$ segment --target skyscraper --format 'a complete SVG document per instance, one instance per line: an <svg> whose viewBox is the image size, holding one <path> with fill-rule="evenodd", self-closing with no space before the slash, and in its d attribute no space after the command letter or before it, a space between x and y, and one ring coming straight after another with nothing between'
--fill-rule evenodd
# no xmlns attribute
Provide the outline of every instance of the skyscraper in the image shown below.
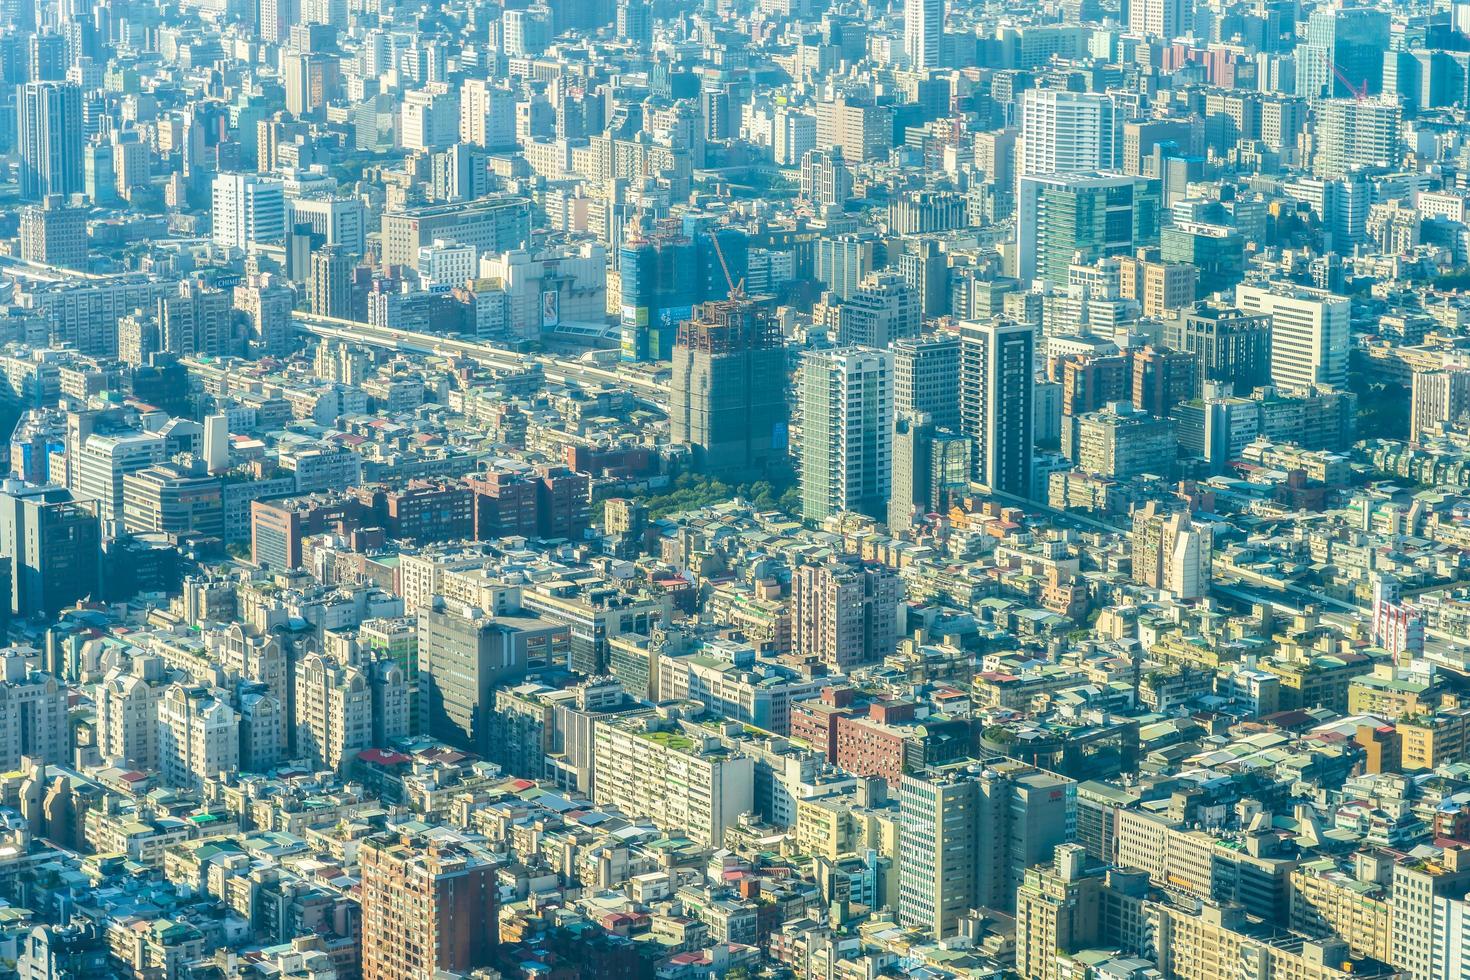
<svg viewBox="0 0 1470 980"><path fill-rule="evenodd" d="M1271 315L1271 379L1273 384L1298 392L1312 386L1344 387L1347 382L1350 335L1350 304L1348 299L1322 290L1290 285L1268 287L1243 284L1236 288L1236 305L1245 313Z"/></svg>
<svg viewBox="0 0 1470 980"><path fill-rule="evenodd" d="M972 468L973 441L957 432L937 428L929 415L900 413L895 422L892 478L887 522L891 533L898 534L910 526L916 514L947 511L952 499L967 492Z"/></svg>
<svg viewBox="0 0 1470 980"><path fill-rule="evenodd" d="M818 521L836 512L855 511L882 519L886 514L889 485L893 417L892 358L889 353L855 347L807 352L798 373L798 392L802 421L800 472L803 517Z"/></svg>
<svg viewBox="0 0 1470 980"><path fill-rule="evenodd" d="M1199 365L1199 388L1206 381L1229 383L1236 395L1245 395L1270 381L1271 321L1269 316L1244 314L1240 310L1200 306L1176 320L1166 323L1165 342L1167 347L1196 354Z"/></svg>
<svg viewBox="0 0 1470 980"><path fill-rule="evenodd" d="M1444 423L1455 423L1464 419L1470 412L1470 370L1458 367L1440 371L1415 371L1412 380L1412 400L1410 438L1415 441L1438 435Z"/></svg>
<svg viewBox="0 0 1470 980"><path fill-rule="evenodd" d="M1095 93L1082 93L1048 89L1027 89L1021 96L1021 129L1017 154L1017 176L1038 175L1116 169L1122 146L1121 131L1122 117L1109 96Z"/></svg>
<svg viewBox="0 0 1470 980"><path fill-rule="evenodd" d="M743 479L761 471L786 446L785 352L779 329L767 312L748 300L736 299L697 306L692 318L681 325L673 351L670 393L671 442L694 446L697 460L706 472L728 474Z"/></svg>
<svg viewBox="0 0 1470 980"><path fill-rule="evenodd" d="M1033 377L1034 333L1032 327L1022 324L965 322L961 324L961 397L962 431L975 440L975 470L977 479L992 491L1030 498L1033 448Z"/></svg>
<svg viewBox="0 0 1470 980"><path fill-rule="evenodd" d="M21 86L17 98L18 147L20 159L19 182L22 200L39 201L51 194L67 195L84 192L83 127L80 87L74 84L52 81L31 81Z"/></svg>
<svg viewBox="0 0 1470 980"><path fill-rule="evenodd" d="M1017 258L1019 278L1026 284L1039 278L1055 286L1068 286L1072 264L1092 264L1103 257L1132 255L1137 248L1158 243L1160 229L1158 182L1147 178L1091 172L1023 176L1019 183Z"/></svg>
<svg viewBox="0 0 1470 980"><path fill-rule="evenodd" d="M905 0L904 39L904 48L910 67L917 70L936 68L941 66L944 10L944 0Z"/></svg>
<svg viewBox="0 0 1470 980"><path fill-rule="evenodd" d="M1297 94L1311 100L1365 94L1376 94L1382 91L1384 59L1389 45L1390 21L1388 11L1365 6L1322 4L1313 9L1308 19L1305 42L1297 47Z"/></svg>
<svg viewBox="0 0 1470 980"><path fill-rule="evenodd" d="M328 245L312 253L310 260L310 270L307 283L307 290L310 312L317 315L346 319L350 319L352 302L351 289L352 262L339 247Z"/></svg>

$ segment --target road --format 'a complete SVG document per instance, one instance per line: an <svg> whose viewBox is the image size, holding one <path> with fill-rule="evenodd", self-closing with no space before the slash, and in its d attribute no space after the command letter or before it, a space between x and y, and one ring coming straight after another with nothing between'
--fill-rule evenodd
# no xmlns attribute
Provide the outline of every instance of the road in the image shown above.
<svg viewBox="0 0 1470 980"><path fill-rule="evenodd" d="M580 361L544 355L522 353L480 341L378 327L365 323L293 311L293 327L298 332L406 353L451 355L470 359L496 370L516 370L533 363L540 365L547 379L558 384L592 387L609 385L630 391L640 403L667 413L667 385L636 370L628 368L608 368Z"/></svg>

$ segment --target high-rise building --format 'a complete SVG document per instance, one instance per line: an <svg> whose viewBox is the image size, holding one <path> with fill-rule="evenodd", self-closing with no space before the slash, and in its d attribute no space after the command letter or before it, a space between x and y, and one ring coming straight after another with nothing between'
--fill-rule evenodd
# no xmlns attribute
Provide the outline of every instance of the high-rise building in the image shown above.
<svg viewBox="0 0 1470 980"><path fill-rule="evenodd" d="M158 707L158 736L159 774L166 785L197 790L204 782L239 771L239 716L222 693L203 687L174 684L167 689Z"/></svg>
<svg viewBox="0 0 1470 980"><path fill-rule="evenodd" d="M360 751L373 746L373 690L368 674L354 664L342 664L329 656L313 653L296 662L294 672L295 753L308 760L315 769L344 770Z"/></svg>
<svg viewBox="0 0 1470 980"><path fill-rule="evenodd" d="M848 300L839 307L839 344L888 349L894 340L918 335L922 322L922 312L919 295L901 275L891 272L867 274Z"/></svg>
<svg viewBox="0 0 1470 980"><path fill-rule="evenodd" d="M1343 388L1347 383L1350 336L1350 304L1348 299L1320 289L1287 285L1261 286L1242 284L1236 288L1235 304L1243 313L1269 315L1271 319L1271 381L1277 386L1296 392L1315 386Z"/></svg>
<svg viewBox="0 0 1470 980"><path fill-rule="evenodd" d="M961 327L961 431L975 440L974 464L977 480L992 491L1029 499L1031 493L1034 420L1034 330L1024 324L962 322Z"/></svg>
<svg viewBox="0 0 1470 980"><path fill-rule="evenodd" d="M1439 371L1415 371L1412 380L1410 439L1417 442L1440 434L1445 424L1463 422L1470 413L1470 370L1459 367L1452 367Z"/></svg>
<svg viewBox="0 0 1470 980"><path fill-rule="evenodd" d="M385 833L366 838L359 850L362 980L430 980L444 972L467 974L491 966L498 939L497 921L498 865L491 853L478 844L453 835L414 836Z"/></svg>
<svg viewBox="0 0 1470 980"><path fill-rule="evenodd" d="M83 142L83 125L80 86L68 82L48 81L30 81L19 87L16 103L19 161L19 183L22 200L39 201L52 194L69 195L84 192Z"/></svg>
<svg viewBox="0 0 1470 980"><path fill-rule="evenodd" d="M17 616L54 619L60 611L82 599L99 597L101 550L101 534L96 511L85 502L77 501L70 491L54 486L38 487L7 480L0 492L0 560L9 566L9 610Z"/></svg>
<svg viewBox="0 0 1470 980"><path fill-rule="evenodd" d="M96 729L99 755L106 764L142 771L156 770L158 766L158 709L166 689L163 661L157 657L140 655L110 668L95 689L94 697L97 713Z"/></svg>
<svg viewBox="0 0 1470 980"><path fill-rule="evenodd" d="M1193 0L1131 0L1128 9L1129 30L1134 33L1161 39L1167 43L1180 36L1192 33Z"/></svg>
<svg viewBox="0 0 1470 980"><path fill-rule="evenodd" d="M1166 511L1154 501L1134 513L1132 543L1132 575L1135 582L1166 592L1180 600L1203 598L1209 593L1212 571L1213 530L1208 524L1195 524L1184 510Z"/></svg>
<svg viewBox="0 0 1470 980"><path fill-rule="evenodd" d="M251 174L218 174L212 184L212 238L220 246L243 249L258 243L279 243L285 235L285 209L283 185L280 181Z"/></svg>
<svg viewBox="0 0 1470 980"><path fill-rule="evenodd" d="M200 355L219 356L234 353L234 322L231 294L219 289L206 287L198 280L184 280L173 291L159 298L155 310L159 325L161 349L181 357Z"/></svg>
<svg viewBox="0 0 1470 980"><path fill-rule="evenodd" d="M1114 169L1118 166L1122 147L1121 131L1122 119L1110 96L1096 93L1080 93L1054 89L1028 89L1021 94L1020 129L1017 151L1017 177L1085 172Z"/></svg>
<svg viewBox="0 0 1470 980"><path fill-rule="evenodd" d="M872 663L892 653L898 637L897 607L902 595L902 585L896 574L883 566L852 561L834 561L799 566L792 575L792 610L793 648L824 662L837 673L854 666Z"/></svg>
<svg viewBox="0 0 1470 980"><path fill-rule="evenodd" d="M660 827L677 828L700 846L720 847L727 829L735 826L741 814L754 807L754 760L746 755L728 753L716 739L688 734L678 728L662 729L645 716L595 722L593 797L596 803L614 805L628 813L646 814Z"/></svg>
<svg viewBox="0 0 1470 980"><path fill-rule="evenodd" d="M892 359L889 353L852 347L807 352L798 371L797 395L801 413L800 476L803 517L820 521L833 513L853 511L880 518L886 515L889 486L893 416Z"/></svg>
<svg viewBox="0 0 1470 980"><path fill-rule="evenodd" d="M1198 361L1200 391L1206 380L1230 384L1235 395L1246 395L1256 388L1269 384L1271 377L1271 317L1263 315L1246 314L1237 309L1202 305L1165 324L1165 342L1168 347L1194 354Z"/></svg>
<svg viewBox="0 0 1470 980"><path fill-rule="evenodd" d="M1019 183L1017 257L1019 278L1026 283L1039 279L1056 286L1067 286L1073 264L1090 265L1107 256L1132 256L1138 248L1158 244L1160 229L1158 184L1151 179L1122 175L1072 172L1040 176L1022 176Z"/></svg>
<svg viewBox="0 0 1470 980"><path fill-rule="evenodd" d="M1402 857L1392 868L1392 963L1407 980L1437 980L1455 975L1440 972L1435 956L1462 950L1461 944L1447 945L1462 924L1448 922L1452 904L1461 906L1470 884L1470 849L1460 844L1448 844L1432 859Z"/></svg>
<svg viewBox="0 0 1470 980"><path fill-rule="evenodd" d="M292 340L292 325L291 316L295 300L295 292L277 277L267 273L253 275L234 288L233 307L244 314L246 341L252 356L282 356L290 351Z"/></svg>
<svg viewBox="0 0 1470 980"><path fill-rule="evenodd" d="M916 514L947 511L952 501L967 492L972 471L972 440L954 431L937 429L929 415L897 413L893 446L893 465L887 522L891 532L897 534L910 527Z"/></svg>
<svg viewBox="0 0 1470 980"><path fill-rule="evenodd" d="M1082 414L1073 419L1071 454L1079 469L1088 474L1115 480L1125 480L1148 473L1168 478L1172 473L1177 444L1174 421L1156 417L1125 402L1116 402L1101 410Z"/></svg>
<svg viewBox="0 0 1470 980"><path fill-rule="evenodd" d="M1307 21L1304 43L1298 44L1296 55L1297 71L1296 94L1312 101L1327 98L1377 94L1382 91L1385 57L1389 48L1390 22L1389 11L1368 6L1322 4L1312 9Z"/></svg>
<svg viewBox="0 0 1470 980"><path fill-rule="evenodd" d="M489 713L494 701L493 692L495 685L524 673L525 661L516 662L514 647L506 642L507 625L479 609L440 599L430 608L420 609L418 651L419 730L462 748L489 755Z"/></svg>
<svg viewBox="0 0 1470 980"><path fill-rule="evenodd" d="M1066 778L1015 762L999 762L984 766L976 764L922 774L904 774L899 791L899 921L938 938L953 936L970 910L982 907L1011 910L1026 869L1046 859L1058 845L1067 842L1075 821L1076 785Z"/></svg>
<svg viewBox="0 0 1470 980"><path fill-rule="evenodd" d="M773 159L778 166L791 167L803 164L806 154L814 149L816 144L816 119L811 113L784 106L776 109L773 125ZM807 196L803 187L803 196Z"/></svg>
<svg viewBox="0 0 1470 980"><path fill-rule="evenodd" d="M27 651L19 646L0 649L0 719L0 762L10 773L19 770L25 757L42 763L69 764L71 738L68 718L69 690L54 676L28 665Z"/></svg>
<svg viewBox="0 0 1470 980"><path fill-rule="evenodd" d="M957 432L961 431L960 382L961 347L959 337L951 333L938 333L917 337L903 337L894 342L891 349L894 367L894 414L927 414L935 428Z"/></svg>
<svg viewBox="0 0 1470 980"><path fill-rule="evenodd" d="M1370 99L1345 98L1323 100L1317 106L1317 123L1314 135L1315 153L1312 172L1325 179L1340 178L1359 168L1377 168L1398 169L1402 158L1402 142L1400 130L1401 108L1398 99L1382 97Z"/></svg>
<svg viewBox="0 0 1470 980"><path fill-rule="evenodd" d="M941 66L943 40L944 0L905 0L904 15L904 50L911 69L920 70L937 68Z"/></svg>
<svg viewBox="0 0 1470 980"><path fill-rule="evenodd" d="M361 256L365 248L367 219L365 206L360 199L348 197L320 196L294 199L288 202L288 223L293 228L303 224L309 227L314 241L339 247L349 255Z"/></svg>
<svg viewBox="0 0 1470 980"><path fill-rule="evenodd" d="M202 466L195 468L169 464L143 468L123 475L123 527L129 532L166 534L173 541L192 536L205 539L223 537L224 520L221 479L202 471Z"/></svg>
<svg viewBox="0 0 1470 980"><path fill-rule="evenodd" d="M839 299L846 300L853 296L862 282L874 269L874 241L869 237L853 234L845 234L840 236L819 238L814 244L814 260L815 278L822 283Z"/></svg>
<svg viewBox="0 0 1470 980"><path fill-rule="evenodd" d="M307 283L308 309L315 315L346 319L351 319L352 309L352 262L342 249L329 245L312 252Z"/></svg>
<svg viewBox="0 0 1470 980"><path fill-rule="evenodd" d="M673 351L670 390L671 442L694 446L698 465L707 472L726 474L746 479L785 453L787 422L785 351L779 328L765 310L748 300L734 299L697 306L691 319L681 324Z"/></svg>
<svg viewBox="0 0 1470 980"><path fill-rule="evenodd" d="M1071 960L1067 954L1104 946L1132 949L1141 947L1147 920L1141 913L1150 888L1144 872L1108 868L1103 864L1089 864L1087 850L1077 843L1058 845L1051 863L1027 869L1016 897L1016 972L1026 980L1063 980Z"/></svg>
<svg viewBox="0 0 1470 980"><path fill-rule="evenodd" d="M85 209L67 206L59 195L48 195L40 206L29 206L21 209L20 228L21 259L67 269L85 271L87 267L88 240Z"/></svg>
<svg viewBox="0 0 1470 980"><path fill-rule="evenodd" d="M647 0L619 0L616 11L616 37L640 48L647 48L652 45L653 31L653 19L651 6Z"/></svg>
<svg viewBox="0 0 1470 980"><path fill-rule="evenodd" d="M798 159L800 163L800 182L801 196L819 208L840 207L853 195L853 179L840 147L825 149L810 147Z"/></svg>
<svg viewBox="0 0 1470 980"><path fill-rule="evenodd" d="M1199 369L1197 355L1184 351L1149 346L1129 351L1128 356L1131 363L1131 402L1138 410L1157 416L1165 416L1179 403L1194 397L1199 389L1198 382Z"/></svg>
<svg viewBox="0 0 1470 980"><path fill-rule="evenodd" d="M382 217L382 265L416 266L419 248L437 238L475 247L478 253L493 252L500 253L524 246L530 238L530 201L517 197L496 197L469 203L427 206L388 211Z"/></svg>

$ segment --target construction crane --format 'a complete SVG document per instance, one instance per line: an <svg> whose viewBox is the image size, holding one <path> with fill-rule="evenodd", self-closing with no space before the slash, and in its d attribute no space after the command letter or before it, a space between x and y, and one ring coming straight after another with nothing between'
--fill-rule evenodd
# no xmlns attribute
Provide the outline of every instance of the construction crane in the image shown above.
<svg viewBox="0 0 1470 980"><path fill-rule="evenodd" d="M1359 86L1355 86L1352 81L1339 67L1335 62L1328 61L1334 75L1352 94L1355 100L1360 102L1365 100L1368 95L1368 82L1365 78Z"/></svg>
<svg viewBox="0 0 1470 980"><path fill-rule="evenodd" d="M711 230L709 234L713 243L716 255L727 283L729 299L737 301L744 299L743 287L744 283L743 279L737 284L732 277L718 238L717 230Z"/></svg>

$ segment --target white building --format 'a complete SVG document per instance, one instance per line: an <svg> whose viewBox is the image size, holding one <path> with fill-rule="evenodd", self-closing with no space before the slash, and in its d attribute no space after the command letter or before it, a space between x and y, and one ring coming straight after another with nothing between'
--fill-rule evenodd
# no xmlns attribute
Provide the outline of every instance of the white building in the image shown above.
<svg viewBox="0 0 1470 980"><path fill-rule="evenodd" d="M682 830L696 845L720 847L726 829L735 825L741 814L754 808L754 760L722 750L716 737L698 732L688 734L676 725L670 730L649 730L650 719L639 718L595 723L594 800L600 805L614 805L628 815L650 817L659 828Z"/></svg>
<svg viewBox="0 0 1470 980"><path fill-rule="evenodd" d="M239 767L239 717L222 696L206 688L175 684L168 688L159 706L158 735L159 771L165 784L178 787L195 788L221 774L237 771Z"/></svg>
<svg viewBox="0 0 1470 980"><path fill-rule="evenodd" d="M457 94L444 83L431 83L423 89L409 91L403 97L400 119L400 136L403 149L437 151L448 147L458 140L460 125L460 106Z"/></svg>
<svg viewBox="0 0 1470 980"><path fill-rule="evenodd" d="M166 689L162 660L155 657L139 656L129 663L109 669L93 695L96 703L98 751L104 763L141 771L150 771L158 768L158 709Z"/></svg>
<svg viewBox="0 0 1470 980"><path fill-rule="evenodd" d="M278 243L283 239L285 231L285 211L284 188L280 180L251 174L221 174L215 177L212 186L212 240L222 246L242 249L258 243Z"/></svg>
<svg viewBox="0 0 1470 980"><path fill-rule="evenodd" d="M29 668L26 650L10 646L0 651L0 767L9 772L20 769L22 757L28 757L44 762L63 764L70 762L70 735L67 692L64 686L50 674Z"/></svg>
<svg viewBox="0 0 1470 980"><path fill-rule="evenodd" d="M481 278L501 280L509 302L509 326L511 333L520 338L534 339L564 323L600 324L605 320L607 300L607 253L604 245L597 242L585 242L573 245L549 245L536 250L523 248L483 255L479 266Z"/></svg>
<svg viewBox="0 0 1470 980"><path fill-rule="evenodd" d="M287 203L292 225L303 224L310 225L314 234L323 237L325 244L338 246L351 255L362 255L365 248L367 223L365 206L360 199L347 197L326 196L296 199Z"/></svg>
<svg viewBox="0 0 1470 980"><path fill-rule="evenodd" d="M1179 36L1192 34L1193 5L1192 0L1133 0L1129 5L1129 30L1133 33L1170 41Z"/></svg>
<svg viewBox="0 0 1470 980"><path fill-rule="evenodd" d="M421 288L428 292L446 292L471 280L475 275L478 255L474 246L460 244L436 238L431 245L420 246L418 253L416 267L420 278Z"/></svg>
<svg viewBox="0 0 1470 980"><path fill-rule="evenodd" d="M1020 134L1017 149L1017 177L1116 169L1120 158L1122 116L1108 95L1045 89L1029 89L1022 93Z"/></svg>
<svg viewBox="0 0 1470 980"><path fill-rule="evenodd" d="M1412 381L1411 440L1418 441L1427 436L1439 435L1443 425L1464 419L1470 412L1470 369L1452 367L1443 371L1415 372Z"/></svg>
<svg viewBox="0 0 1470 980"><path fill-rule="evenodd" d="M945 0L905 0L904 17L904 50L910 67L917 70L937 68L941 65Z"/></svg>
<svg viewBox="0 0 1470 980"><path fill-rule="evenodd" d="M1236 289L1236 306L1247 314L1271 314L1271 376L1273 384L1292 391L1301 391L1315 385L1342 388L1347 385L1350 336L1350 304L1347 298L1309 287L1282 285L1269 287L1241 284Z"/></svg>
<svg viewBox="0 0 1470 980"><path fill-rule="evenodd" d="M373 699L368 676L355 666L344 666L323 655L311 654L296 664L294 681L296 722L296 753L312 761L313 766L342 771L358 752L373 745Z"/></svg>
<svg viewBox="0 0 1470 980"><path fill-rule="evenodd" d="M777 166L790 167L799 165L807 152L815 148L816 122L814 115L788 107L782 107L775 110L773 126L773 156Z"/></svg>
<svg viewBox="0 0 1470 980"><path fill-rule="evenodd" d="M515 94L509 89L498 86L485 79L472 79L465 80L460 91L460 105L459 136L460 142L493 149L515 146Z"/></svg>
<svg viewBox="0 0 1470 980"><path fill-rule="evenodd" d="M834 513L852 511L885 518L890 481L893 421L893 374L891 353L857 347L810 351L803 358L798 376L798 395L801 411L800 475L803 517L819 521Z"/></svg>

